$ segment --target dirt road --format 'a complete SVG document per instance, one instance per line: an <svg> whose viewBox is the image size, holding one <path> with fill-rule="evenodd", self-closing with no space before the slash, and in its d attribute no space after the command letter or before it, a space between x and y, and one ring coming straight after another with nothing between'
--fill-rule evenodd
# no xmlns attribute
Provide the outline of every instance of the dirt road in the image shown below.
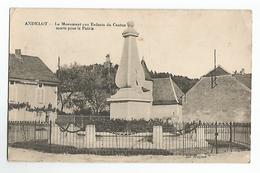
<svg viewBox="0 0 260 173"><path fill-rule="evenodd" d="M8 156L9 154L9 161L24 161L47 162L113 162L122 163L129 162L134 163L132 162L159 163L250 163L250 151L237 152L227 153L207 155L189 156L191 157L183 156L162 156L154 155L132 156L101 156L97 155L77 154L62 154L44 153L36 151L24 149L12 148L11 147L7 150L9 151Z"/></svg>

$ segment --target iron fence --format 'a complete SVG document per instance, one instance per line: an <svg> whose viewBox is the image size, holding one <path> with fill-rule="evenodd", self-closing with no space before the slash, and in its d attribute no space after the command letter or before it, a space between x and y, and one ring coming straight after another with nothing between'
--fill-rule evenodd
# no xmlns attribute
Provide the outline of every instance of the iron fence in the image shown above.
<svg viewBox="0 0 260 173"><path fill-rule="evenodd" d="M74 122L22 122L8 121L8 142L9 146L27 148L31 148L48 152L77 153L85 153L107 155L105 154L113 155L122 154L126 155L139 154L152 154L175 155L192 155L204 153L217 153L238 150L250 150L250 145L251 123L224 123L178 122L146 121L145 120L133 121L94 119L84 119L84 121Z"/></svg>

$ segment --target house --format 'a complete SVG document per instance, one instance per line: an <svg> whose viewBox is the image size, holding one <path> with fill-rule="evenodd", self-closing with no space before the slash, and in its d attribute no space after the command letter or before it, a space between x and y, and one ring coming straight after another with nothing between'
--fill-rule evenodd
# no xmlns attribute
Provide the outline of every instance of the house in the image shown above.
<svg viewBox="0 0 260 173"><path fill-rule="evenodd" d="M55 120L57 116L56 110L57 106L57 94L59 81L56 77L54 73L49 69L39 57L30 56L26 55L22 55L20 49L16 49L14 54L9 54L9 120L12 121L44 121Z"/></svg>
<svg viewBox="0 0 260 173"><path fill-rule="evenodd" d="M223 122L234 121L246 122L250 121L251 109L251 74L239 74L233 75L228 73L223 67L219 66L212 70L201 78L185 95L183 99L183 116L184 120L189 121L193 120L212 121L219 121Z"/></svg>
<svg viewBox="0 0 260 173"><path fill-rule="evenodd" d="M178 86L171 78L172 77L166 78L151 78L149 71L146 64L144 60L143 61L142 59L141 64L143 68L145 76L145 83L150 83L149 87L150 91L147 91L152 94L151 114L151 118L168 119L168 118L177 121L181 121L182 119L182 98L184 94L180 88Z"/></svg>

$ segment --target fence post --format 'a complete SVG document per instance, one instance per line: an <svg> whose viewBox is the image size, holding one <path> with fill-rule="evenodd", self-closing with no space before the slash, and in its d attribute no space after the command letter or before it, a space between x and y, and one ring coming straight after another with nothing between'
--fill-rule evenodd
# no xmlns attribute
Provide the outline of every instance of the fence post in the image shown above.
<svg viewBox="0 0 260 173"><path fill-rule="evenodd" d="M216 120L215 125L215 144L216 150L216 154L218 154L218 140L217 142L218 131L217 127L218 125Z"/></svg>
<svg viewBox="0 0 260 173"><path fill-rule="evenodd" d="M36 119L34 122L34 141L36 141Z"/></svg>
<svg viewBox="0 0 260 173"><path fill-rule="evenodd" d="M230 144L229 148L230 146L230 151L232 151L232 122L230 122L230 141L229 146Z"/></svg>
<svg viewBox="0 0 260 173"><path fill-rule="evenodd" d="M153 143L155 148L157 149L161 149L163 146L163 131L162 126L153 126Z"/></svg>
<svg viewBox="0 0 260 173"><path fill-rule="evenodd" d="M12 142L10 135L10 129L11 131L10 126L10 121L8 121L7 126L7 143L8 145L11 140ZM8 151L7 154L8 156Z"/></svg>
<svg viewBox="0 0 260 173"><path fill-rule="evenodd" d="M51 145L51 141L52 131L52 121L48 122L50 123L49 126L49 145Z"/></svg>
<svg viewBox="0 0 260 173"><path fill-rule="evenodd" d="M233 123L233 140L235 143L236 139L235 138L236 134L235 127L236 127L236 123Z"/></svg>
<svg viewBox="0 0 260 173"><path fill-rule="evenodd" d="M96 134L95 125L86 125L85 132L86 147L88 148L95 147L96 141Z"/></svg>
<svg viewBox="0 0 260 173"><path fill-rule="evenodd" d="M205 141L205 129L204 125L201 124L203 123L199 123L199 124L197 128L197 141L201 141L199 143L201 144L202 141L202 145Z"/></svg>
<svg viewBox="0 0 260 173"><path fill-rule="evenodd" d="M185 140L184 142L186 131L185 133L186 128L185 130L185 124L183 121L181 125L182 126L181 129L183 129L182 134L182 153L184 156L185 152Z"/></svg>

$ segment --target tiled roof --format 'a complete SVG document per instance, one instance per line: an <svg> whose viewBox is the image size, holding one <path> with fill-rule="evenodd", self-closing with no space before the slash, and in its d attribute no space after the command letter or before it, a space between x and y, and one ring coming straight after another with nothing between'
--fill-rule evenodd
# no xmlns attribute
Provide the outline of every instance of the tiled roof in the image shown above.
<svg viewBox="0 0 260 173"><path fill-rule="evenodd" d="M183 92L181 90L172 79L168 78L155 78L157 79L153 79L153 104L156 105L162 105L177 104L181 104L182 99L180 98L183 96Z"/></svg>
<svg viewBox="0 0 260 173"><path fill-rule="evenodd" d="M151 75L150 77L150 73L144 60L142 60L141 63L142 66L144 71L145 76L145 80L152 80Z"/></svg>
<svg viewBox="0 0 260 173"><path fill-rule="evenodd" d="M237 80L246 86L251 89L251 81L252 75L250 74L237 74L233 75Z"/></svg>
<svg viewBox="0 0 260 173"><path fill-rule="evenodd" d="M59 81L52 71L48 68L40 58L32 56L22 55L21 54L21 59L17 58L14 54L10 54L9 57L9 78L21 79L28 80L38 80L43 82L47 82L58 83Z"/></svg>
<svg viewBox="0 0 260 173"><path fill-rule="evenodd" d="M216 67L218 68L212 70L202 77L220 76L223 75L227 75L231 74L229 73L220 66Z"/></svg>

